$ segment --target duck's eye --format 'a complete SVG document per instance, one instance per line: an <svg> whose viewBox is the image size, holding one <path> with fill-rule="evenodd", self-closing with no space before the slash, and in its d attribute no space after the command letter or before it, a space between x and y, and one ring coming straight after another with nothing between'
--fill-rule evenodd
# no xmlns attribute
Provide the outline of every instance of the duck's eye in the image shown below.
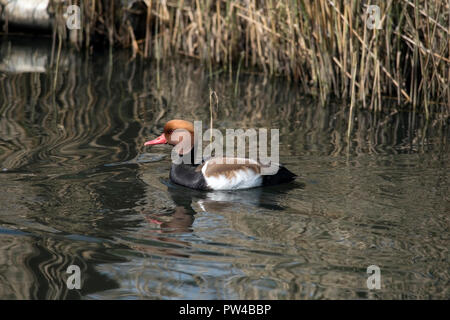
<svg viewBox="0 0 450 320"><path fill-rule="evenodd" d="M167 132L168 135L169 133L169 135L173 133L174 130L173 129L169 129Z"/></svg>

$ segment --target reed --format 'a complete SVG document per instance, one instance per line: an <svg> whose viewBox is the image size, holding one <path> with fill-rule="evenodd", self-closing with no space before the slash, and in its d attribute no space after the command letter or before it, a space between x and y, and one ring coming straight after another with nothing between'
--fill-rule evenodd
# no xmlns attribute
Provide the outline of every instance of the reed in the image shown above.
<svg viewBox="0 0 450 320"><path fill-rule="evenodd" d="M163 61L178 55L188 56L203 61L211 70L218 67L233 73L233 67L244 70L257 70L271 76L282 76L299 83L299 88L316 94L322 102L331 97L350 100L365 108L376 111L383 109L383 100L387 97L396 98L399 104L407 103L428 113L436 104L450 110L450 54L449 50L450 8L449 2L442 0L428 1L424 0L372 1L355 0L349 1L315 0L136 0L84 0L82 5L83 15L83 32L78 33L78 43L87 47L102 43L129 48L133 57L151 58ZM367 25L367 5L379 5L381 29L369 29ZM80 2L72 0L73 5Z"/></svg>

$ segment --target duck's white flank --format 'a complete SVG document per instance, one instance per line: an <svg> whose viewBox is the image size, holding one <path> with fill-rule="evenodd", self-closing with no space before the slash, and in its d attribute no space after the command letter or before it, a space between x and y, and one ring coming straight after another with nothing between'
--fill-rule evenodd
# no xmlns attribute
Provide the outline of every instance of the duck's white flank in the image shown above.
<svg viewBox="0 0 450 320"><path fill-rule="evenodd" d="M246 168L244 164L241 168L233 170L233 174L222 174L207 176L206 173L208 165L221 165L214 163L215 158L210 160L206 161L202 168L202 172L207 183L210 188L214 190L225 190L246 189L251 188L258 187L262 185L262 175L249 168ZM255 160L245 159L253 164L257 164Z"/></svg>

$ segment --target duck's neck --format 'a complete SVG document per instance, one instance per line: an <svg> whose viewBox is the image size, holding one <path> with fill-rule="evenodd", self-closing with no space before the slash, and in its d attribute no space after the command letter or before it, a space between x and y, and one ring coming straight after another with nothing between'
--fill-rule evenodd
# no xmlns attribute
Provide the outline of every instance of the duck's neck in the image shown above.
<svg viewBox="0 0 450 320"><path fill-rule="evenodd" d="M197 147L193 146L190 151L189 151L185 154L178 154L177 165L187 165L196 166L202 162L201 160L200 160L196 162L196 156L195 158L196 152L196 148Z"/></svg>

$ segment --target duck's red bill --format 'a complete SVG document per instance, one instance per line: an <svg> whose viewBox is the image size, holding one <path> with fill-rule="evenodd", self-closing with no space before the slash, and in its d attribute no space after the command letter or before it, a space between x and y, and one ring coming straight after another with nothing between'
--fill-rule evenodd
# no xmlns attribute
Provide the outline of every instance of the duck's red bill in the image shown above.
<svg viewBox="0 0 450 320"><path fill-rule="evenodd" d="M161 144L165 144L167 143L167 139L166 139L164 134L163 134L157 138L156 139L145 142L144 146L153 145Z"/></svg>

